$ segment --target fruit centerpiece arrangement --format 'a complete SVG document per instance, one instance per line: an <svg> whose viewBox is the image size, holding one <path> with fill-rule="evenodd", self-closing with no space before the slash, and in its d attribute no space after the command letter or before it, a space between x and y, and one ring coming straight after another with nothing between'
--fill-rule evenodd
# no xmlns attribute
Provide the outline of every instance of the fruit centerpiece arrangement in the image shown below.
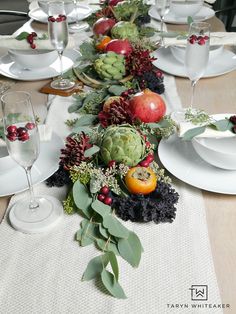
<svg viewBox="0 0 236 314"><path fill-rule="evenodd" d="M102 253L90 261L83 275L83 281L99 278L108 292L116 298L126 298L125 294L119 282L118 258L124 258L132 267L138 267L143 249L137 235L122 224L121 220L143 223L148 222L160 223L171 222L175 219L178 194L171 185L170 178L166 176L155 160L154 155L161 137L170 135L174 129L174 123L166 113L166 104L161 95L164 91L162 72L153 66L151 53L154 46L147 38L142 37L144 32L143 22L149 22L148 7L142 0L126 1L111 0L105 2L101 10L92 15L89 19L94 35L90 42L83 43L80 47L81 55L80 62L74 69L76 76L87 85L94 88L87 92L74 95L74 102L69 108L69 112L79 113L77 119L65 121L71 128L71 134L67 137L65 146L62 150L59 170L47 181L48 185L70 185L68 196L64 203L65 211L69 214L80 213L83 218L75 239L83 246L94 244Z"/></svg>

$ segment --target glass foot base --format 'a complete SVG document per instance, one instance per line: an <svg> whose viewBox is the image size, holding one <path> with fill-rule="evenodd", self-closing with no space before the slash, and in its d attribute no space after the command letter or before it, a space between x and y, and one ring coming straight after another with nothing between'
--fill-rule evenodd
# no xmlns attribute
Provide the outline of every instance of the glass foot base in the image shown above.
<svg viewBox="0 0 236 314"><path fill-rule="evenodd" d="M68 79L56 79L58 80L53 80L51 83L51 87L55 89L64 90L69 89L75 86L75 82L73 82Z"/></svg>
<svg viewBox="0 0 236 314"><path fill-rule="evenodd" d="M59 200L51 196L40 196L36 197L36 201L39 203L39 207L33 209L29 209L29 199L23 199L18 201L11 207L9 215L9 219L11 224L15 229L24 233L32 234L45 232L49 230L55 226L61 219L63 215L63 206Z"/></svg>

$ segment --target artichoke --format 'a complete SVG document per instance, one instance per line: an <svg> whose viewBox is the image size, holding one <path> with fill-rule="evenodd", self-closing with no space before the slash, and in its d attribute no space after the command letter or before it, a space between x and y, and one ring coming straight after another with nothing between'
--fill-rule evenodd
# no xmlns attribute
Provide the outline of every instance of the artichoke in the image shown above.
<svg viewBox="0 0 236 314"><path fill-rule="evenodd" d="M134 23L122 21L120 21L114 25L111 31L112 38L133 40L139 37L139 33L137 27Z"/></svg>
<svg viewBox="0 0 236 314"><path fill-rule="evenodd" d="M132 126L127 124L116 126L112 126L108 127L103 135L101 142L100 151L101 157L104 163L107 164L112 160L115 160L116 162L123 163L128 166L135 166L143 159L145 151L145 144L143 139L139 132Z"/></svg>
<svg viewBox="0 0 236 314"><path fill-rule="evenodd" d="M123 55L117 54L114 52L108 52L108 53L100 55L100 57L94 61L94 68L95 70L98 74L101 79L108 80L118 80L122 79L126 72L125 65L125 59Z"/></svg>

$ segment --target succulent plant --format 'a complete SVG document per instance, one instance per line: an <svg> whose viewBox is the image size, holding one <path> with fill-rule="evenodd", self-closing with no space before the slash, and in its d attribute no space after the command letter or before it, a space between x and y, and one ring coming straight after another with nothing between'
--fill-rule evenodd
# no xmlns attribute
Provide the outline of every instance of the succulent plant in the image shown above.
<svg viewBox="0 0 236 314"><path fill-rule="evenodd" d="M107 164L112 160L115 160L116 162L123 163L128 166L134 166L138 164L143 158L145 150L145 144L143 139L139 132L135 128L128 124L124 124L117 126L111 126L107 128L103 135L101 142L100 151L101 157L104 163Z"/></svg>
<svg viewBox="0 0 236 314"><path fill-rule="evenodd" d="M116 23L111 30L111 34L113 38L124 39L133 40L139 37L139 33L137 27L134 23L122 21Z"/></svg>
<svg viewBox="0 0 236 314"><path fill-rule="evenodd" d="M100 55L98 59L95 60L94 64L94 68L95 70L98 74L101 79L110 80L118 80L122 79L126 72L125 65L125 59L123 55L117 54L113 52L108 52L108 53Z"/></svg>

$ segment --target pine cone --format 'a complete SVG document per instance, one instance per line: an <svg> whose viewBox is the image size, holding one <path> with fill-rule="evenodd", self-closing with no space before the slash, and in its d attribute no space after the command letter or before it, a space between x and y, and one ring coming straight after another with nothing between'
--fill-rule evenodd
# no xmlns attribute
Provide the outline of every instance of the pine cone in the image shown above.
<svg viewBox="0 0 236 314"><path fill-rule="evenodd" d="M115 100L110 104L108 109L105 110L107 111L101 111L98 115L98 116L100 123L104 128L110 125L117 125L129 123L127 124L133 124L134 120L134 117L130 110L128 102L121 98L119 101Z"/></svg>
<svg viewBox="0 0 236 314"><path fill-rule="evenodd" d="M64 169L68 170L72 167L74 166L78 166L82 161L87 161L92 158L89 158L84 156L84 152L92 146L89 142L89 137L82 132L81 134L76 136L77 137L68 137L66 138L66 142L65 149L62 149L61 152L62 154L60 158L60 164L63 165Z"/></svg>

